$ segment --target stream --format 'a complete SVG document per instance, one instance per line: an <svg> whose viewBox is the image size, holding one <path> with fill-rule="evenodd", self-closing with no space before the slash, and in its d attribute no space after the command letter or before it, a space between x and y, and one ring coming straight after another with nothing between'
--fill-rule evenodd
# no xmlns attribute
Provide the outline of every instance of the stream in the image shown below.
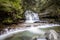
<svg viewBox="0 0 60 40"><path fill-rule="evenodd" d="M28 36L32 37L31 36L33 37L29 39L28 40L32 39L30 40L47 40L46 37L47 37L51 40L52 40L52 37L53 35L53 40L57 39L55 40L59 39L56 37L58 37L58 33L54 30L50 30L46 31L47 30L41 30L41 28L47 28L56 26L60 26L59 24L46 24L46 23L42 25L40 25L41 23L38 25L34 26L33 24L35 23L33 22L39 22L40 21L39 18L38 14L33 12L29 10L25 12L25 15L26 19L25 23L29 24L31 24L31 25L28 27L24 28L20 28L12 29L8 31L8 27L6 30L5 28L6 32L4 34L0 35L0 40L4 40L7 39L8 40L8 38L19 34L18 33L21 33L18 35L21 35L19 37L23 35ZM26 38L24 39L23 37L23 40L27 40L28 39ZM12 40L16 40L18 39L13 39L12 37ZM47 35L48 36L45 35L46 33ZM33 23L32 25L31 23ZM27 31L27 32L26 33L26 31ZM53 34L53 32L54 32L54 33ZM32 34L33 34L33 35L32 36ZM10 40L10 39L9 38L9 40ZM52 35L52 36L51 36L51 35Z"/></svg>

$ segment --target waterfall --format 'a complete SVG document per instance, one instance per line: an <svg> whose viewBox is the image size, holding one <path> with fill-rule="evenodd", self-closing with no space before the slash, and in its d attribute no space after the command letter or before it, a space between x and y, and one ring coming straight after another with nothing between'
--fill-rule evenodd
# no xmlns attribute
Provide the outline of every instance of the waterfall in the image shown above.
<svg viewBox="0 0 60 40"><path fill-rule="evenodd" d="M5 38L13 36L13 34L15 34L21 32L28 31L36 34L40 34L44 35L45 31L38 29L41 28L45 28L55 26L60 26L60 25L55 25L57 24L53 25L55 24L50 25L52 24L47 24L43 25L40 25L35 27L31 25L30 27L24 28L17 28L14 30L8 31L7 29L7 33L0 35L0 40L4 40Z"/></svg>
<svg viewBox="0 0 60 40"><path fill-rule="evenodd" d="M34 13L33 11L28 10L25 12L25 16L26 20L25 23L33 23L40 20L39 19L38 13Z"/></svg>
<svg viewBox="0 0 60 40"><path fill-rule="evenodd" d="M0 40L4 40L4 39L13 35L14 34L21 32L28 31L36 34L40 34L44 35L45 31L38 29L41 28L46 28L56 26L60 26L60 25L56 24L45 24L47 23L40 25L39 23L39 25L35 27L34 25L30 25L30 27L22 28L10 29L12 30L8 31L8 28L4 30L6 30L6 33L1 35L0 36ZM33 23L39 21L40 21L39 18L38 13L35 13L29 10L28 9L25 13L26 20L25 23ZM37 39L40 40L46 40L44 39ZM53 32L56 33L53 31L50 32L53 34ZM53 35L55 39L55 37L54 35L56 34ZM24 27L25 27L25 26L24 25Z"/></svg>

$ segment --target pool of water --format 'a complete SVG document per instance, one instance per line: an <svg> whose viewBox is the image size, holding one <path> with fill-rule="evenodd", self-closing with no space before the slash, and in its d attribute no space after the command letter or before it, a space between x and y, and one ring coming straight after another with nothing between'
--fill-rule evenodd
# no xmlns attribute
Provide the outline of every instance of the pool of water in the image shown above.
<svg viewBox="0 0 60 40"><path fill-rule="evenodd" d="M12 39L10 38L12 40L15 37L17 36L13 34L18 34L19 33L22 33L18 35L21 35L21 36L23 35L23 36L27 36L28 35L28 37L31 36L32 38L36 36L41 36L44 37L44 34L45 34L45 30L44 31L39 29L39 28L48 28L48 27L53 27L53 26L60 26L60 25L57 24L45 24L45 25L40 25L35 27L32 24L30 27L27 27L27 28L19 28L14 30L9 31L7 30L8 32L5 33L6 34L0 35L0 40L3 40L6 39L6 38L8 39L9 37L12 37L13 36L13 38ZM45 38L41 38L37 40L46 40ZM26 32L26 31L29 31L29 32ZM33 36L32 36L33 33ZM25 32L25 33L24 33ZM8 38L7 38L8 37ZM19 38L19 37L18 37ZM27 38L26 38L27 39Z"/></svg>

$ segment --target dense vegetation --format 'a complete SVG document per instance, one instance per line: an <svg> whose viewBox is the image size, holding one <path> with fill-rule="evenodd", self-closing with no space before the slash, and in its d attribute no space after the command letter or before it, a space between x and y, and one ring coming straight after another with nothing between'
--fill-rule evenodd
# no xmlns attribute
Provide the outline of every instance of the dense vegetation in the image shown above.
<svg viewBox="0 0 60 40"><path fill-rule="evenodd" d="M10 23L15 22L18 18L22 18L23 8L22 10L21 0L1 0L0 3L0 22L5 23Z"/></svg>
<svg viewBox="0 0 60 40"><path fill-rule="evenodd" d="M60 17L60 0L0 0L0 23L14 23L14 22L17 22L18 20L20 20L20 19L24 19L24 14L23 14L25 12L25 10L28 10L29 9L29 10L32 10L39 13L40 14L40 13L45 13L45 12L48 12L48 14L46 15L46 14L43 14L46 15L46 17L48 17L48 18L50 17L56 19L57 21L60 21L60 18L59 17ZM48 16L47 15L48 15Z"/></svg>

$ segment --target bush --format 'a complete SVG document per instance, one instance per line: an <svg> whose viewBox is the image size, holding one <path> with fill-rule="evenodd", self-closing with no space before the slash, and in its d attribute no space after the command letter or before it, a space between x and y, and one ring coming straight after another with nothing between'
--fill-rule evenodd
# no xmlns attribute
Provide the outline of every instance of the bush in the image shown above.
<svg viewBox="0 0 60 40"><path fill-rule="evenodd" d="M21 19L23 15L22 16L23 11L21 3L21 0L0 0L0 22L3 23L11 23L15 21L19 18Z"/></svg>

